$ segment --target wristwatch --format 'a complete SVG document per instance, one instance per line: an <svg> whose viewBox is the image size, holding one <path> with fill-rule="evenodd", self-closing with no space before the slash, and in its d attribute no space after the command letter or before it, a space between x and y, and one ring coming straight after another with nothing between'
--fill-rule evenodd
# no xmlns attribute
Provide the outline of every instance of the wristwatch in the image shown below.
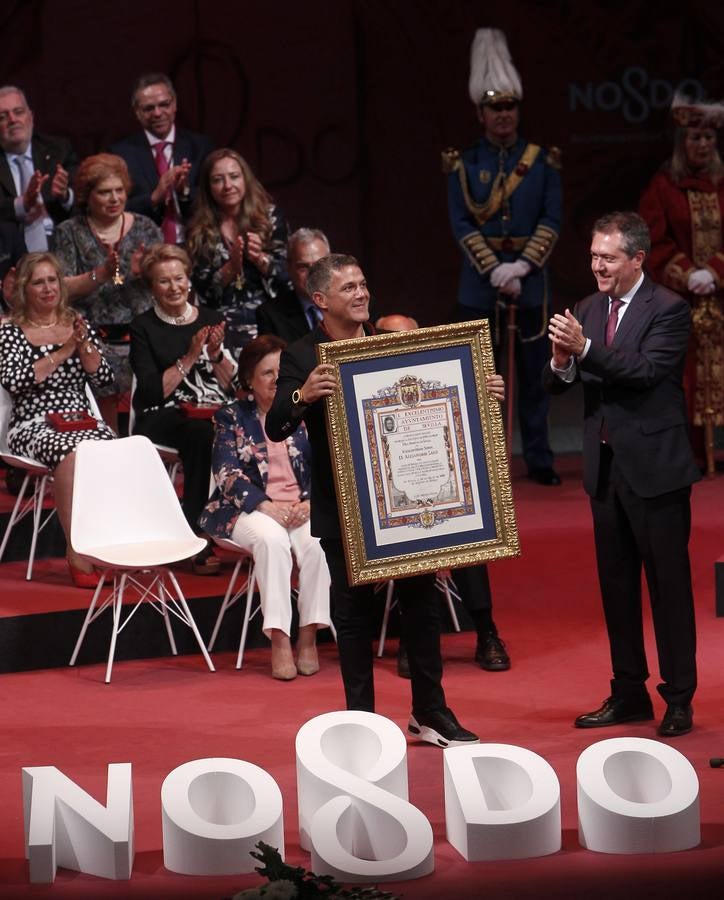
<svg viewBox="0 0 724 900"><path fill-rule="evenodd" d="M300 389L296 389L292 392L291 399L293 406L298 408L307 406L308 404L304 401L301 388Z"/></svg>

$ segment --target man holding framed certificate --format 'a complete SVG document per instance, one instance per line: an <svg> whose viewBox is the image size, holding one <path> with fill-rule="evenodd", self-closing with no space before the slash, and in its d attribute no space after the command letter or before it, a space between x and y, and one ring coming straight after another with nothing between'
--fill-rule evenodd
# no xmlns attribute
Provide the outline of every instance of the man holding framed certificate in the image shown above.
<svg viewBox="0 0 724 900"><path fill-rule="evenodd" d="M321 539L332 579L332 601L346 702L348 709L375 711L373 671L373 584L350 586L345 559L323 399L334 394L337 384L334 365L317 363L316 346L321 343L363 337L373 332L368 323L370 296L364 276L354 257L334 253L316 262L310 271L307 283L310 294L324 318L313 332L291 345L282 354L276 397L266 421L266 430L271 440L284 440L304 418L312 447L311 532ZM446 703L441 681L439 606L431 573L397 580L399 602L406 618L412 693L412 711L407 730L422 740L444 747L477 743L479 737L461 726Z"/></svg>

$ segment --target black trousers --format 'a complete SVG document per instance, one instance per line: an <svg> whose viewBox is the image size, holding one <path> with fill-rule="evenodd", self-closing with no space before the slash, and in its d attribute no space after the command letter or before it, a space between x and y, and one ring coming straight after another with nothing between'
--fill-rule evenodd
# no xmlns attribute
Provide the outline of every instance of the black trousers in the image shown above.
<svg viewBox="0 0 724 900"><path fill-rule="evenodd" d="M535 337L543 329L543 307L517 308L516 313L516 324L515 361L517 384L517 409L523 456L529 470L552 467L554 458L550 445L548 431L549 397L542 385L541 372L551 353L546 328L540 337ZM495 343L495 312L486 313L481 310L459 305L457 309L457 321L488 319L490 326L492 339ZM506 316L504 312L500 317L500 345L494 347L497 368L499 366L503 348L506 344ZM506 386L509 393L512 387Z"/></svg>
<svg viewBox="0 0 724 900"><path fill-rule="evenodd" d="M375 712L373 668L374 591L372 585L353 587L348 585L342 540L322 538L321 542L330 572L333 616L335 627L347 708ZM440 631L439 604L432 574L396 580L399 603L404 617L411 679L413 713L420 715L446 706L442 683L442 662L440 652Z"/></svg>
<svg viewBox="0 0 724 900"><path fill-rule="evenodd" d="M212 451L214 434L212 419L189 418L179 408L171 407L139 416L133 432L147 436L151 441L178 449L184 472L184 482L182 507L186 518L192 529L198 533L198 519L208 499L209 493Z"/></svg>
<svg viewBox="0 0 724 900"><path fill-rule="evenodd" d="M608 445L601 443L601 468L597 495L591 499L599 580L610 646L613 673L612 694L637 701L646 695L645 682L649 675L644 645L641 580L643 566L649 591L661 679L657 689L667 703L686 705L691 702L697 683L694 605L688 549L691 521L689 486L650 499L637 496L626 482Z"/></svg>
<svg viewBox="0 0 724 900"><path fill-rule="evenodd" d="M492 612L492 596L486 563L452 570L452 576L463 604L470 614L485 610Z"/></svg>

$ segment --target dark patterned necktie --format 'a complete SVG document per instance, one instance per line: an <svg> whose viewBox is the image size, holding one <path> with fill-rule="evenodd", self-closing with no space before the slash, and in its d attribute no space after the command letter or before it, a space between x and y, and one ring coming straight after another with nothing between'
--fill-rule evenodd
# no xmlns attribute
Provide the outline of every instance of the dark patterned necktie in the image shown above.
<svg viewBox="0 0 724 900"><path fill-rule="evenodd" d="M624 301L620 299L612 299L610 309L606 323L605 338L605 345L609 346L613 343L616 331L618 321L619 309L624 303Z"/></svg>

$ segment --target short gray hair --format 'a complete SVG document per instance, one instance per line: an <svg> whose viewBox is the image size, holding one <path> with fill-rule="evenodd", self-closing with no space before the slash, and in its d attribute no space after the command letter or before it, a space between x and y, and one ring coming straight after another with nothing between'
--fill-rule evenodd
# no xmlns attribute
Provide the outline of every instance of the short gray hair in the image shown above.
<svg viewBox="0 0 724 900"><path fill-rule="evenodd" d="M638 213L631 211L616 211L598 218L592 227L592 234L600 233L607 234L618 231L622 234L622 248L629 258L633 258L637 252L642 251L646 254L650 252L651 242L649 228L645 221Z"/></svg>
<svg viewBox="0 0 724 900"><path fill-rule="evenodd" d="M12 85L5 85L0 88L0 96L4 96L11 93L18 93L23 99L26 105L29 109L29 106L26 95L22 89L16 86Z"/></svg>
<svg viewBox="0 0 724 900"><path fill-rule="evenodd" d="M330 243L324 232L319 229L314 228L300 227L291 234L288 239L288 250L290 253L300 244L310 243L315 240L324 243L329 251Z"/></svg>

